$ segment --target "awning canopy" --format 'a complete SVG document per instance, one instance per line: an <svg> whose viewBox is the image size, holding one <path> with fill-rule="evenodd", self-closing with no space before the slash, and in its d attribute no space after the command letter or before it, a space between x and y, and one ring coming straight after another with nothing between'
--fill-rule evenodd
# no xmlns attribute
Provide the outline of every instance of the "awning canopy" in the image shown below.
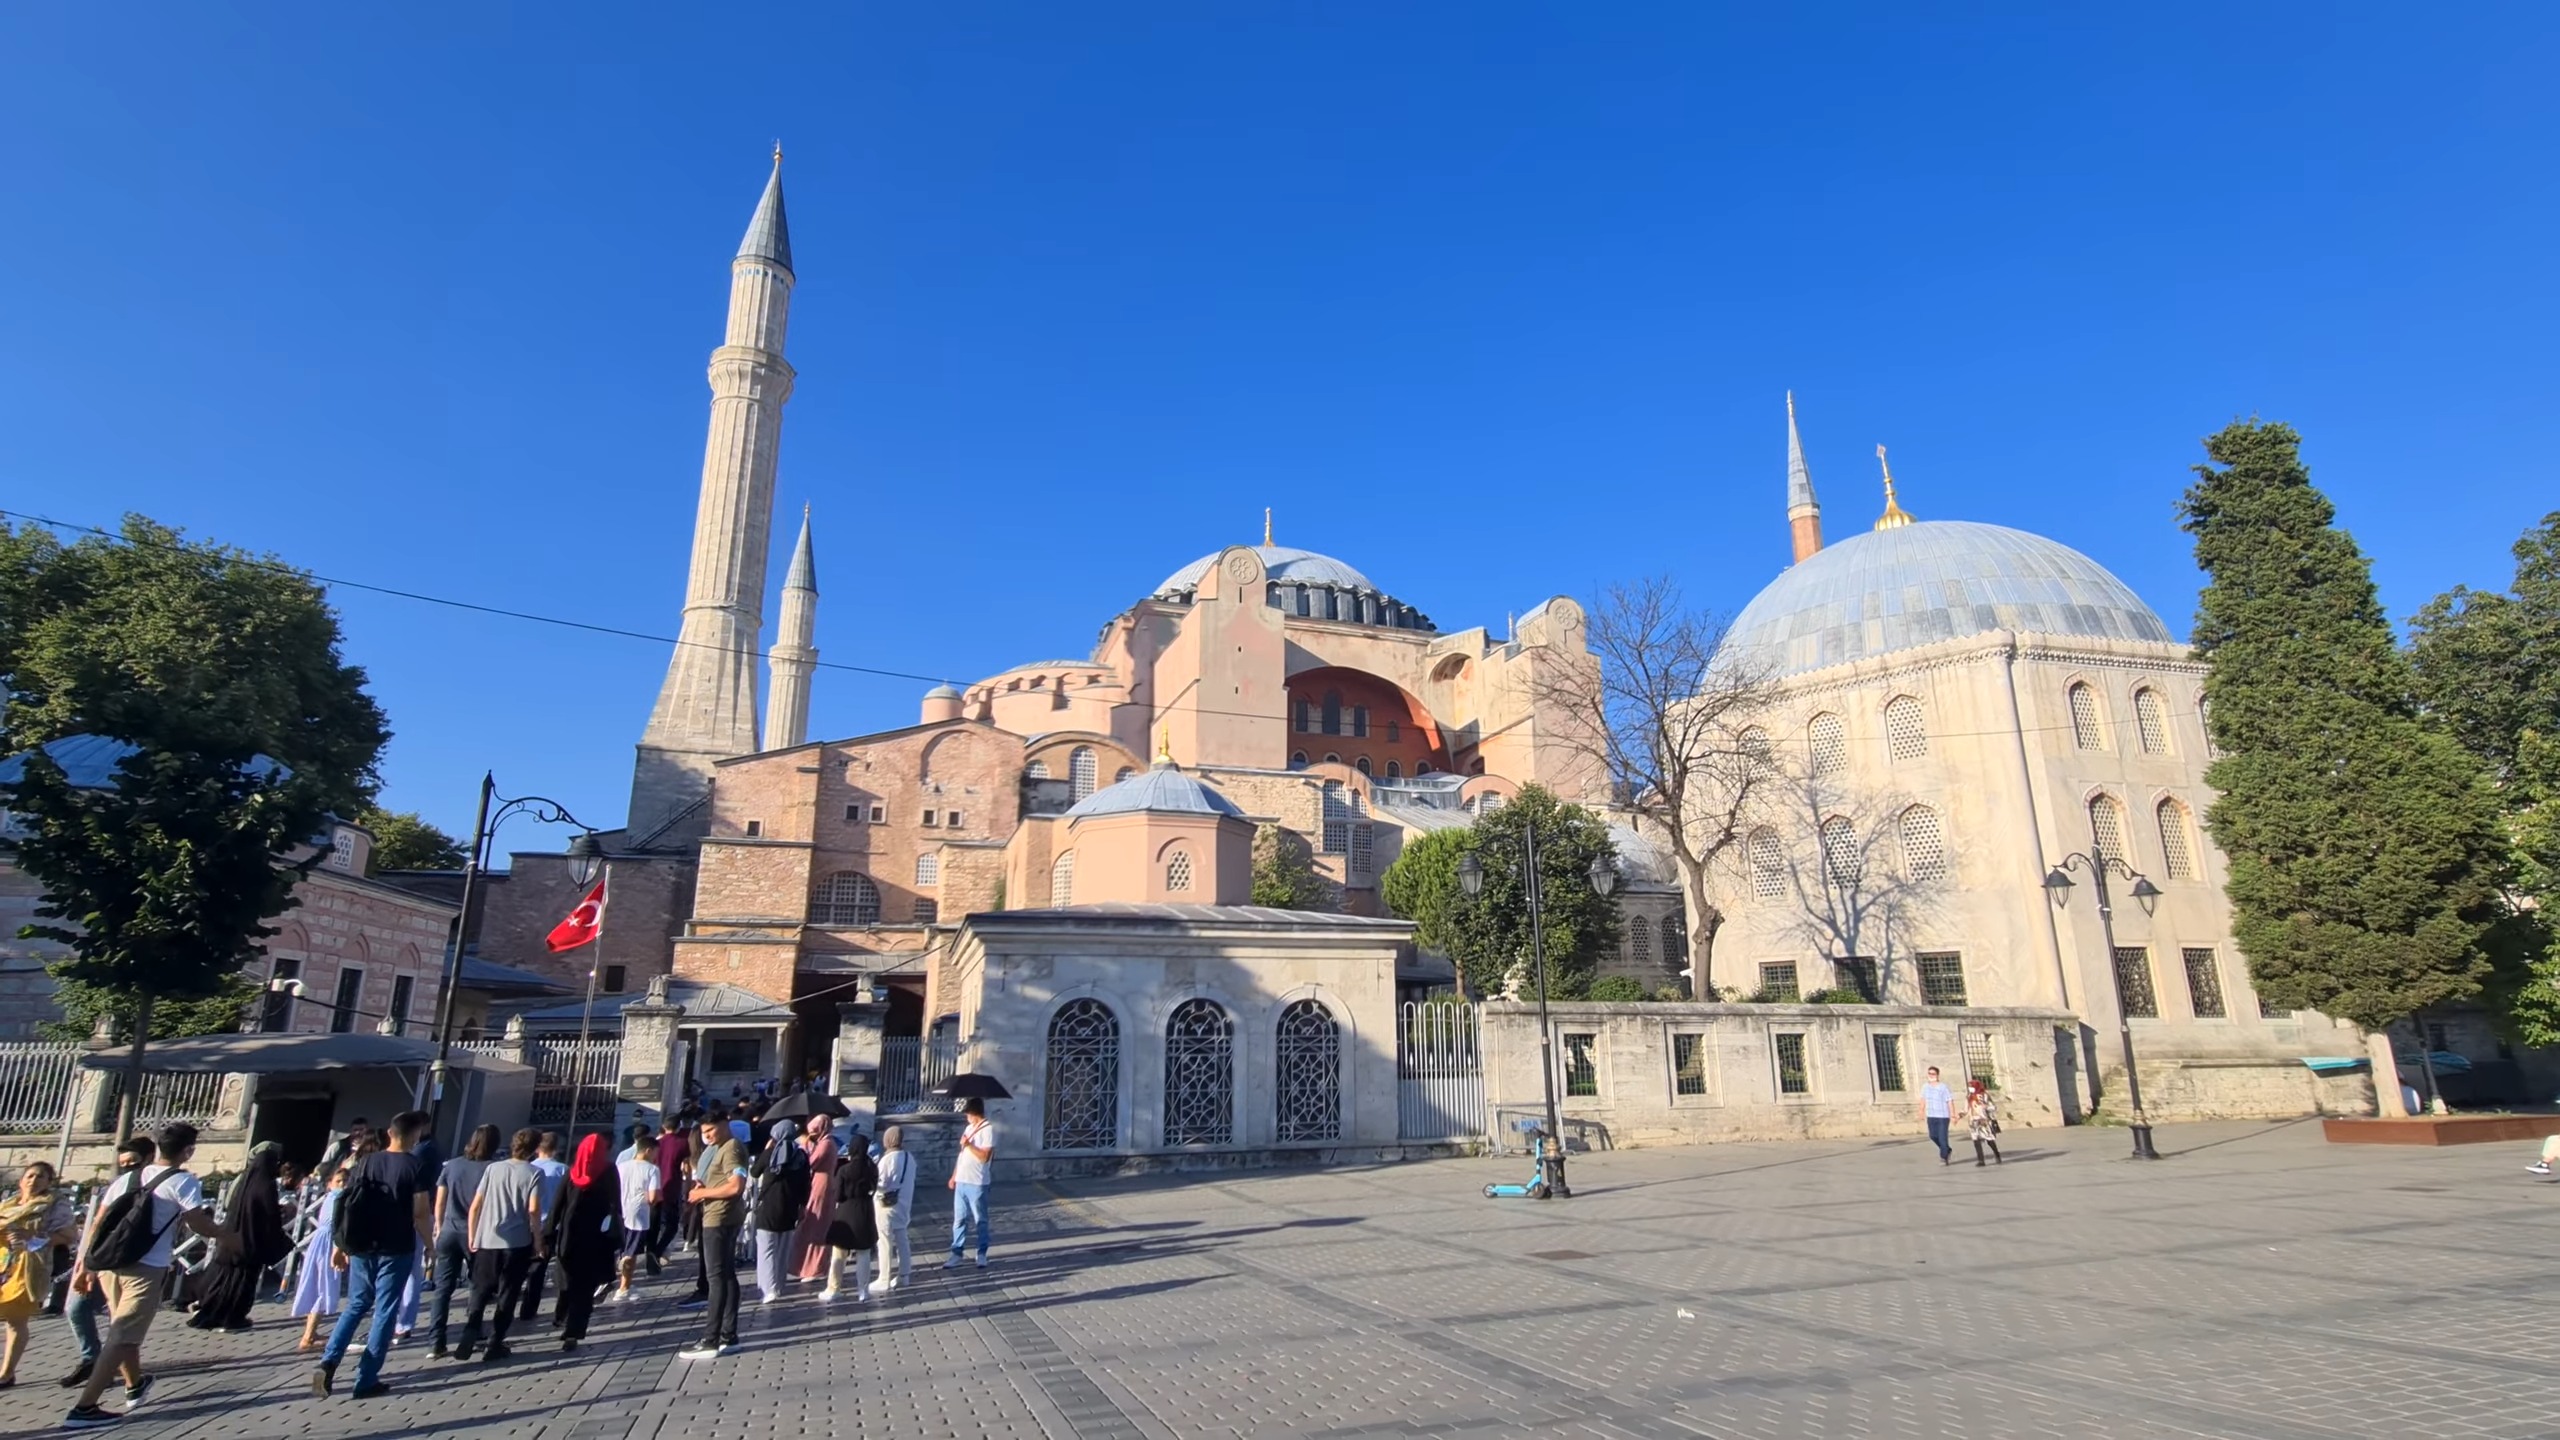
<svg viewBox="0 0 2560 1440"><path fill-rule="evenodd" d="M204 1036L153 1042L145 1048L145 1073L283 1074L317 1070L418 1068L433 1064L437 1047L427 1039L371 1033L256 1033ZM511 1060L455 1046L447 1055L453 1069L502 1073L530 1069ZM130 1050L120 1045L85 1050L79 1064L90 1070L117 1071L126 1069Z"/></svg>

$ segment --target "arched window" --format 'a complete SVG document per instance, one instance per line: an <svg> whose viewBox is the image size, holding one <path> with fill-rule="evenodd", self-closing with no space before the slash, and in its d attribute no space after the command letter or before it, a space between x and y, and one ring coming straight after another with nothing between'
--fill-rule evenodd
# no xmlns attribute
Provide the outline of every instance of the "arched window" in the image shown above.
<svg viewBox="0 0 2560 1440"><path fill-rule="evenodd" d="M1743 729L1738 735L1738 747L1744 755L1757 760L1766 760L1771 757L1772 747L1768 733L1763 727L1752 725Z"/></svg>
<svg viewBox="0 0 2560 1440"><path fill-rule="evenodd" d="M2102 751L2107 748L2099 700L2095 689L2086 683L2074 683L2067 692L2076 747L2081 750Z"/></svg>
<svg viewBox="0 0 2560 1440"><path fill-rule="evenodd" d="M1347 853L1348 829L1352 814L1345 788L1339 781L1324 782L1321 794L1321 852L1329 854Z"/></svg>
<svg viewBox="0 0 2560 1440"><path fill-rule="evenodd" d="M1845 890L1853 890L1863 878L1863 861L1854 824L1845 816L1834 815L1820 822L1819 834L1825 872L1831 883Z"/></svg>
<svg viewBox="0 0 2560 1440"><path fill-rule="evenodd" d="M1386 778L1394 779L1402 777L1401 763L1396 760L1391 759L1386 763L1385 772Z"/></svg>
<svg viewBox="0 0 2560 1440"><path fill-rule="evenodd" d="M917 855L915 863L915 883L919 886L930 886L938 884L938 854L928 852Z"/></svg>
<svg viewBox="0 0 2560 1440"><path fill-rule="evenodd" d="M1364 776L1373 774L1370 758L1366 755L1361 755L1354 762L1355 769Z"/></svg>
<svg viewBox="0 0 2560 1440"><path fill-rule="evenodd" d="M1417 762L1413 774L1418 777L1430 775L1433 771L1433 766L1427 761Z"/></svg>
<svg viewBox="0 0 2560 1440"><path fill-rule="evenodd" d="M1836 714L1824 713L1814 717L1807 727L1813 774L1820 775L1832 773L1845 767L1848 758L1843 724Z"/></svg>
<svg viewBox="0 0 2560 1440"><path fill-rule="evenodd" d="M2113 796L2102 793L2090 799L2088 806L2095 856L2100 859L2120 859L2130 866L2133 862L2127 838L2123 807Z"/></svg>
<svg viewBox="0 0 2560 1440"><path fill-rule="evenodd" d="M1178 1006L1167 1021L1165 1044L1164 1142L1167 1146L1228 1144L1233 1141L1234 1023L1226 1010L1214 1001L1197 997Z"/></svg>
<svg viewBox="0 0 2560 1440"><path fill-rule="evenodd" d="M818 886L812 909L812 922L821 926L867 926L879 923L881 907L880 892L867 875L854 871L840 871L824 877Z"/></svg>
<svg viewBox="0 0 2560 1440"><path fill-rule="evenodd" d="M1193 868L1191 857L1187 849L1175 849L1166 862L1165 888L1170 892L1187 892L1192 888Z"/></svg>
<svg viewBox="0 0 2560 1440"><path fill-rule="evenodd" d="M1505 802L1505 797L1497 792L1485 792L1481 798L1481 811L1486 814L1490 814L1500 810Z"/></svg>
<svg viewBox="0 0 2560 1440"><path fill-rule="evenodd" d="M1341 757L1337 752L1327 752L1324 758L1324 763L1333 764L1339 764Z"/></svg>
<svg viewBox="0 0 2560 1440"><path fill-rule="evenodd" d="M1774 830L1765 828L1752 833L1747 846L1753 892L1759 899L1776 899L1783 895L1785 887L1785 866L1782 846Z"/></svg>
<svg viewBox="0 0 2560 1440"><path fill-rule="evenodd" d="M1330 735L1343 734L1343 703L1339 690L1330 690L1325 693L1322 703L1322 733Z"/></svg>
<svg viewBox="0 0 2560 1440"><path fill-rule="evenodd" d="M1070 850L1057 856L1051 870L1051 891L1049 903L1053 908L1073 905L1074 852Z"/></svg>
<svg viewBox="0 0 2560 1440"><path fill-rule="evenodd" d="M1668 915L1660 920L1661 949L1666 968L1674 970L1684 968L1687 963L1687 938L1679 915Z"/></svg>
<svg viewBox="0 0 2560 1440"><path fill-rule="evenodd" d="M1307 998L1293 1003L1283 1010L1277 1025L1276 1074L1277 1139L1283 1142L1332 1140L1339 1137L1341 1112L1340 1045L1339 1026L1322 1002Z"/></svg>
<svg viewBox="0 0 2560 1440"><path fill-rule="evenodd" d="M1025 771L1025 778L1032 780L1045 780L1051 777L1046 762L1034 760L1027 765Z"/></svg>
<svg viewBox="0 0 2560 1440"><path fill-rule="evenodd" d="M1313 720L1313 709L1312 702L1302 698L1293 702L1293 728L1300 733L1307 733L1312 730Z"/></svg>
<svg viewBox="0 0 2560 1440"><path fill-rule="evenodd" d="M1308 586L1300 585L1295 588L1295 610L1300 617L1312 617L1312 595Z"/></svg>
<svg viewBox="0 0 2560 1440"><path fill-rule="evenodd" d="M1079 801L1091 795L1097 787L1098 761L1092 747L1078 746L1071 752L1070 761L1071 794L1073 799Z"/></svg>
<svg viewBox="0 0 2560 1440"><path fill-rule="evenodd" d="M2165 704L2158 691L2147 687L2135 691L2133 698L2140 744L2144 753L2155 755L2172 754L2171 736Z"/></svg>
<svg viewBox="0 0 2560 1440"><path fill-rule="evenodd" d="M1928 743L1922 706L1916 698L1905 695L1893 698L1885 707L1884 718L1890 758L1897 761L1919 758L1927 755Z"/></svg>
<svg viewBox="0 0 2560 1440"><path fill-rule="evenodd" d="M1060 1008L1048 1026L1043 1139L1043 1149L1109 1149L1118 1144L1119 1026L1111 1010L1092 998L1079 998Z"/></svg>
<svg viewBox="0 0 2560 1440"><path fill-rule="evenodd" d="M1897 821L1906 877L1916 883L1934 883L1945 879L1946 865L1940 819L1936 811L1927 806L1915 804L1905 809Z"/></svg>
<svg viewBox="0 0 2560 1440"><path fill-rule="evenodd" d="M2192 880L2200 878L2189 813L2181 802L2172 798L2162 800L2157 807L2157 822L2166 875L2173 880Z"/></svg>
<svg viewBox="0 0 2560 1440"><path fill-rule="evenodd" d="M1307 753L1303 750L1292 752L1289 763L1292 769L1304 768L1309 762Z"/></svg>
<svg viewBox="0 0 2560 1440"><path fill-rule="evenodd" d="M1401 738L1400 729L1400 723L1394 720L1389 720L1386 724L1386 740L1390 743L1400 743Z"/></svg>
<svg viewBox="0 0 2560 1440"><path fill-rule="evenodd" d="M1636 965L1649 967L1651 963L1650 946L1650 927L1639 918L1628 924L1626 928L1631 962Z"/></svg>
<svg viewBox="0 0 2560 1440"><path fill-rule="evenodd" d="M1364 705L1354 705L1351 709L1351 734L1357 738L1366 738L1370 732L1368 707Z"/></svg>
<svg viewBox="0 0 2560 1440"><path fill-rule="evenodd" d="M1125 782L1134 777L1136 772L1130 767L1120 767L1115 774L1115 784Z"/></svg>

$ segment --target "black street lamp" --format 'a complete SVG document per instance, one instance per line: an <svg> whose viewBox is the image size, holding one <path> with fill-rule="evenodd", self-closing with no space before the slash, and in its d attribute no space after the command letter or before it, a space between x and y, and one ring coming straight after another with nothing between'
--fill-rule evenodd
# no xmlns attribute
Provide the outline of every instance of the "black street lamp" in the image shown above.
<svg viewBox="0 0 2560 1440"><path fill-rule="evenodd" d="M544 823L576 825L582 832L583 849L573 841L571 848L573 874L581 890L591 883L603 860L593 838L594 830L573 817L562 804L544 797L528 796L502 799L496 796L493 772L483 774L452 940L446 954L438 1006L436 1054L421 1105L431 1110L441 1104L449 1076L449 1052L453 1042L455 1006L463 953L470 932L471 909L496 831L508 818L527 812Z"/></svg>
<svg viewBox="0 0 2560 1440"><path fill-rule="evenodd" d="M2111 872L2132 882L2131 892L2148 915L2159 899L2162 891L2120 858L2074 852L2050 869L2042 884L2058 908L2066 907L2074 884L2068 871L2085 868L2092 876L2109 972L2114 988L2133 1140L2133 1158L2147 1161L2161 1158L2154 1147L2151 1128L2143 1107L2129 1016L2116 954L2108 876Z"/></svg>
<svg viewBox="0 0 2560 1440"><path fill-rule="evenodd" d="M1520 870L1530 919L1540 1034L1540 1053L1548 1144L1538 1162L1546 1198L1571 1198L1566 1179L1553 1049L1553 1031L1549 1017L1547 968L1543 942L1543 890L1538 858L1538 836L1534 822L1524 826ZM1463 894L1471 901L1481 893L1485 872L1476 851L1462 853L1456 869ZM1596 892L1605 896L1614 889L1618 876L1606 853L1595 856L1588 875Z"/></svg>

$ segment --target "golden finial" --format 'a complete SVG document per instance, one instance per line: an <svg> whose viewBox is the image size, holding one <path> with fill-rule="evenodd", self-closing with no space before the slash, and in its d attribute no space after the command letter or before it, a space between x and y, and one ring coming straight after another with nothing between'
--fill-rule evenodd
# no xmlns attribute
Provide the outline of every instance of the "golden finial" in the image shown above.
<svg viewBox="0 0 2560 1440"><path fill-rule="evenodd" d="M778 168L783 159L783 150L781 141L777 138L774 142L772 152L772 158L774 165Z"/></svg>
<svg viewBox="0 0 2560 1440"><path fill-rule="evenodd" d="M1160 727L1160 740L1156 760L1159 765L1170 765L1174 763L1171 749L1169 724Z"/></svg>
<svg viewBox="0 0 2560 1440"><path fill-rule="evenodd" d="M1894 479L1890 471L1886 447L1880 443L1875 450L1882 470L1886 502L1885 510L1873 527L1877 531L1904 527L1914 523L1914 518L1898 506Z"/></svg>
<svg viewBox="0 0 2560 1440"><path fill-rule="evenodd" d="M1262 544L1266 547L1273 546L1272 511L1270 507L1265 507L1264 516L1264 530Z"/></svg>

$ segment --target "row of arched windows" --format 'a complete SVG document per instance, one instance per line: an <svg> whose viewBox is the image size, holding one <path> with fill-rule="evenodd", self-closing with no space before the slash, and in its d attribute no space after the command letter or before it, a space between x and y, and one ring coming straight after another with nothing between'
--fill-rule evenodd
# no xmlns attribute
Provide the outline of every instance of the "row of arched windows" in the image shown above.
<svg viewBox="0 0 2560 1440"><path fill-rule="evenodd" d="M1931 752L1925 709L1916 697L1899 694L1888 700L1882 711L1888 759L1898 762L1923 758ZM2097 688L2086 682L2074 682L2065 692L2076 749L2102 752L2110 748L2107 717ZM1818 777L1846 768L1851 753L1842 716L1823 711L1806 722L1806 741L1812 773ZM2166 756L2175 753L2167 703L2159 690L2145 684L2133 692L2136 737L2143 754ZM1767 731L1755 726L1742 731L1740 739L1744 752L1763 757L1771 752Z"/></svg>
<svg viewBox="0 0 2560 1440"><path fill-rule="evenodd" d="M1905 807L1895 818L1893 829L1904 881L1920 886L1943 883L1950 871L1941 816L1930 806L1916 804ZM1824 818L1817 829L1823 879L1831 886L1854 891L1865 879L1870 844L1847 815L1834 814ZM1760 827L1746 839L1744 855L1755 897L1766 901L1784 897L1791 877L1785 847L1774 827Z"/></svg>
<svg viewBox="0 0 2560 1440"><path fill-rule="evenodd" d="M2155 804L2153 818L2162 860L2162 878L2173 880L2198 880L2201 876L2200 849L2196 841L2192 814L2178 798L2164 797ZM2119 859L2138 871L2143 868L2133 846L2125 806L2113 795L2101 793L2090 798L2088 806L2092 851L2097 857Z"/></svg>
<svg viewBox="0 0 2560 1440"><path fill-rule="evenodd" d="M2103 700L2096 687L2086 682L2074 682L2067 695L2075 748L2085 751L2106 751L2112 748ZM2159 690L2145 685L2134 690L2132 697L2135 721L2135 734L2141 753L2152 755L2174 754L2172 734L2166 701Z"/></svg>
<svg viewBox="0 0 2560 1440"><path fill-rule="evenodd" d="M1116 1149L1122 1144L1120 1021L1108 1005L1087 996L1071 1001L1053 1014L1046 1037L1042 1148L1049 1150ZM1219 1002L1202 997L1184 1001L1169 1014L1163 1036L1164 1085L1161 1142L1165 1147L1236 1144L1237 1082L1235 1019ZM1282 1008L1273 1027L1273 1132L1281 1143L1337 1140L1341 1137L1343 1049L1339 1024L1322 1001L1303 998Z"/></svg>
<svg viewBox="0 0 2560 1440"><path fill-rule="evenodd" d="M1390 759L1384 763L1383 778L1394 779L1404 778L1404 771L1400 760ZM1360 755L1351 762L1354 768L1364 775L1378 775L1369 756ZM1292 769L1302 769L1310 763L1309 753L1302 750L1291 753L1289 764ZM1419 777L1434 773L1434 768L1428 761L1417 761L1413 770L1414 776ZM1327 752L1322 757L1323 763L1335 764L1342 763L1342 756L1337 752Z"/></svg>

